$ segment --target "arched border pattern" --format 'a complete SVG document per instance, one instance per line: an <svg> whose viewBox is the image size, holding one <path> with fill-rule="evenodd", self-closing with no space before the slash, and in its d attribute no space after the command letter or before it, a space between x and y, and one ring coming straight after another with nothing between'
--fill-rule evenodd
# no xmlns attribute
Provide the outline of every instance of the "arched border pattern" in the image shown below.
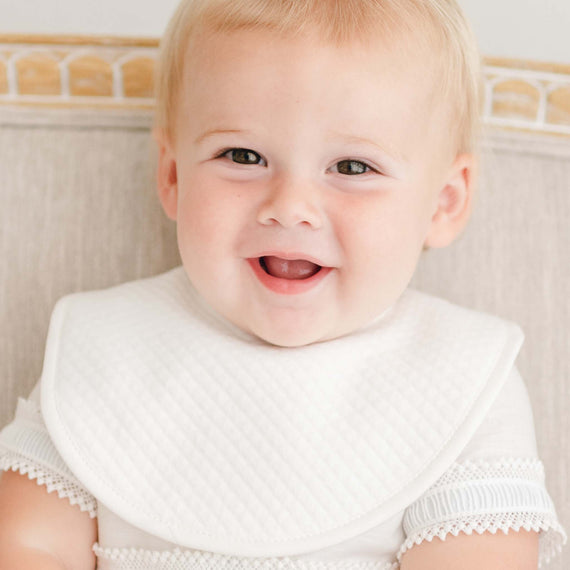
<svg viewBox="0 0 570 570"><path fill-rule="evenodd" d="M149 72L149 62L156 62L158 51L158 40L145 38L113 38L82 36L78 37L26 36L0 35L0 105L16 105L91 108L126 108L152 111L154 104L152 96L152 78ZM526 61L486 58L483 70L484 95L483 108L484 122L490 126L570 136L570 65L535 63ZM42 73L38 66L41 61L55 61L59 70L59 87L56 93L44 83L48 80L54 81L53 73ZM79 75L82 84L81 95L74 95L70 86L70 62L74 65L73 72ZM112 72L112 94L103 94L101 76ZM19 73L26 72L26 95L19 91ZM128 72L129 88L126 90L125 63L129 64ZM30 78L36 78L36 89L30 89ZM85 62L85 68L78 68L81 62ZM140 71L136 70L140 60ZM100 68L95 64L100 61Z"/></svg>
<svg viewBox="0 0 570 570"><path fill-rule="evenodd" d="M0 36L0 60L4 64L0 69L0 85L7 85L7 89L0 93L0 105L18 105L60 107L152 109L154 105L153 98L148 95L152 90L148 75L149 61L156 61L158 52L158 40L118 38L62 37L29 36ZM48 56L50 61L57 61L60 88L57 93L46 95L45 76L53 80L53 75L39 73L38 67L39 56ZM135 82L141 86L139 94L131 88L129 96L125 94L124 63L131 63L130 76L139 59L141 63L140 80ZM112 94L101 94L101 76L112 73ZM80 76L82 95L74 95L70 84L74 73ZM19 86L22 69L26 72L26 94L21 92ZM36 77L36 89L30 88L30 77Z"/></svg>
<svg viewBox="0 0 570 570"><path fill-rule="evenodd" d="M529 64L523 61L507 60L494 64L492 59L484 67L484 103L483 114L485 123L492 126L518 129L570 136L570 66L560 66L544 64ZM536 96L538 100L536 105L530 93ZM551 97L552 93L557 93L557 97ZM511 86L510 90L503 87Z"/></svg>

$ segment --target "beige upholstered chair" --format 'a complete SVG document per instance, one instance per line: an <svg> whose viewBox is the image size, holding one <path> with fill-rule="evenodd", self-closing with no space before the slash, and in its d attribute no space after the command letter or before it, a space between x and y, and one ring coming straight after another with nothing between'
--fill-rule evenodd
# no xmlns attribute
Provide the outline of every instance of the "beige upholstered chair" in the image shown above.
<svg viewBox="0 0 570 570"><path fill-rule="evenodd" d="M162 272L179 263L173 225L161 212L154 188L154 160L148 92L135 92L154 55L151 45L123 47L127 55L112 53L104 46L93 47L96 55L67 56L55 46L35 48L31 58L13 59L14 48L0 45L0 383L0 428L11 420L18 396L26 396L40 375L44 345L50 313L56 300L65 293L102 287ZM462 239L449 249L426 252L413 285L459 303L516 320L527 335L518 363L531 395L540 453L546 467L548 488L556 504L562 524L570 531L570 180L570 69L523 71L496 66L487 70L487 123L496 125L486 131L477 204L472 222ZM58 64L45 76L56 85L39 92L25 92L26 65L41 66L47 54ZM549 566L554 569L570 568L570 547ZM133 70L131 51L139 49L141 79ZM101 68L98 77L84 75L97 64ZM19 92L13 78L20 72Z"/></svg>

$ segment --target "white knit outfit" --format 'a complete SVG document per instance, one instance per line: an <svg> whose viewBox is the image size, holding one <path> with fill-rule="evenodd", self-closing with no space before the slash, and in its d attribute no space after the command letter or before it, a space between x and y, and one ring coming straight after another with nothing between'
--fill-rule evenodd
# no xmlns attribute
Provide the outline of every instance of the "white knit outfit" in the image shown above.
<svg viewBox="0 0 570 570"><path fill-rule="evenodd" d="M532 415L526 389L513 364L522 338L516 325L410 290L373 324L348 337L297 349L274 348L236 329L207 307L192 288L181 267L162 275L106 290L68 296L58 303L51 321L42 379L27 400L19 399L15 420L0 433L0 468L18 470L98 519L99 535L94 548L100 569L286 568L313 569L344 568L384 570L397 567L402 554L416 543L450 534L527 529L540 531L540 563L548 561L566 539L544 485L543 467L537 457Z"/></svg>

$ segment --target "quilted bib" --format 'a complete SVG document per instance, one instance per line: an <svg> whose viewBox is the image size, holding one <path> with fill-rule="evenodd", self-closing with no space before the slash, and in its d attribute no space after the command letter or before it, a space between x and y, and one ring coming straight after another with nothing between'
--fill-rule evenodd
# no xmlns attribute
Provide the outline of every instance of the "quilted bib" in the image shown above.
<svg viewBox="0 0 570 570"><path fill-rule="evenodd" d="M134 527L181 546L238 556L282 556L306 553L350 539L385 521L420 496L451 464L479 426L510 371L523 338L517 325L408 289L392 307L370 325L346 337L298 348L277 348L241 331L211 310L196 293L181 267L161 275L100 291L70 295L60 300L52 314L41 383L42 413L55 446L74 474L97 499Z"/></svg>

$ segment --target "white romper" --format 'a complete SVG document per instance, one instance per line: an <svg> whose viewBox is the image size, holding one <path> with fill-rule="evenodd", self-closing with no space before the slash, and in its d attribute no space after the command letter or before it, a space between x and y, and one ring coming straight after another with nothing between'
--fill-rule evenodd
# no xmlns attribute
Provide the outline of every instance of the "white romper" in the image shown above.
<svg viewBox="0 0 570 570"><path fill-rule="evenodd" d="M567 540L544 484L543 467L537 455L531 407L526 389L512 362L518 350L517 334L496 319L411 291L371 327L350 338L304 351L263 347L217 317L198 300L180 267L164 275L106 290L69 296L53 313L42 378L27 400L19 398L15 419L0 434L0 468L22 472L98 519L98 540L93 546L100 570L145 569L171 570L201 568L396 569L403 553L415 544L450 534L527 529L540 532L540 565L548 562ZM434 379L417 373L426 364L417 353L438 354L439 315L450 311L441 335L461 336L454 327L466 322L468 351L478 351L475 328L486 327L484 337L507 338L506 349L496 350L498 363L474 394L469 391L479 376L462 383L455 376L465 368L466 355L440 363L442 384L457 391L457 399L446 409L441 393L413 400L414 388ZM292 354L316 367L307 378L315 383L299 397L300 386L282 373ZM389 430L417 412L426 426L406 437ZM372 342L379 342L381 359L374 353L357 375L347 380L347 371L362 359L360 351ZM416 342L408 330L428 326L431 340ZM217 367L215 356L231 351L231 366ZM106 328L105 312L119 316L120 327ZM183 374L204 365L205 375L194 381ZM122 366L121 356L135 357L142 367ZM173 316L187 310L198 319L177 321ZM371 362L387 379L385 383L369 373ZM244 393L232 389L253 377ZM222 349L207 353L210 344L222 342ZM395 392L391 385L401 377L406 380ZM447 420L428 421L424 418L445 414ZM408 343L411 352L401 354L400 345ZM271 396L279 406L269 414ZM198 333L201 341L185 352ZM322 368L327 370L326 378L313 375ZM468 397L465 412L455 412ZM100 337L108 344L94 347ZM278 360L278 369L267 368ZM156 302L160 308L145 310Z"/></svg>

